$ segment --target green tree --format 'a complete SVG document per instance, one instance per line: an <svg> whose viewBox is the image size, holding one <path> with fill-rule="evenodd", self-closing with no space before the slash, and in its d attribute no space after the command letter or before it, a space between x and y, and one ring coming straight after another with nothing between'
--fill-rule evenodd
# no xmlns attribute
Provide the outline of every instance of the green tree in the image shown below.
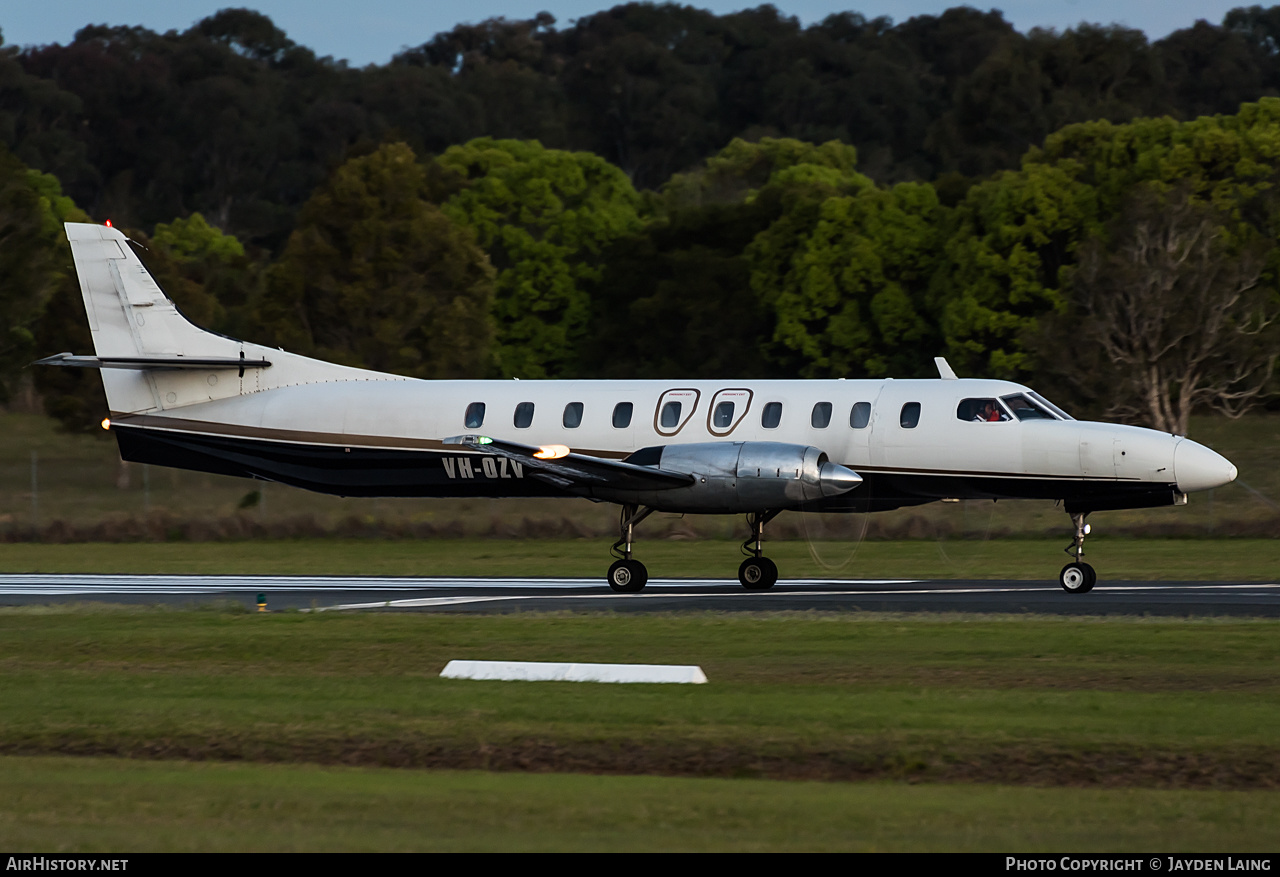
<svg viewBox="0 0 1280 877"><path fill-rule="evenodd" d="M764 378L788 376L762 354L771 341L772 319L757 298L743 292L750 289L750 264L744 252L753 239L777 215L760 204L729 203L672 209L649 222L640 234L618 239L606 254L605 276L593 296L591 330L580 346L581 358L578 374L599 378Z"/></svg>
<svg viewBox="0 0 1280 877"><path fill-rule="evenodd" d="M70 256L62 222L86 218L62 192L57 178L30 169L0 146L0 279L0 383L0 403L8 400L25 367L37 354L35 330L59 278L69 270Z"/></svg>
<svg viewBox="0 0 1280 877"><path fill-rule="evenodd" d="M494 273L468 230L455 224L427 199L431 195L428 172L405 143L392 143L344 163L305 205L280 261L268 270L259 310L260 320L272 343L330 360L423 378L485 377L492 373L492 326L490 316Z"/></svg>
<svg viewBox="0 0 1280 877"><path fill-rule="evenodd" d="M62 193L60 182L54 176L26 169L0 150L0 211L4 216L0 239L0 277L6 278L0 298L7 306L6 321L12 346L10 365L18 368L34 358L65 351L91 353L93 349L81 293L62 223L89 221L89 217ZM29 372L47 413L57 418L64 429L83 432L95 429L107 406L98 373L87 369L41 368ZM4 389L10 389L18 373L8 372Z"/></svg>
<svg viewBox="0 0 1280 877"><path fill-rule="evenodd" d="M254 281L244 249L237 239L208 224L201 214L193 213L190 217L176 219L171 223L159 223L149 238L136 232L129 235L145 247L144 257L148 267L160 286L190 320L203 327L234 335L239 334L228 318L228 304L243 306Z"/></svg>
<svg viewBox="0 0 1280 877"><path fill-rule="evenodd" d="M1066 307L1064 289L1081 240L1098 226L1097 195L1094 188L1075 179L1080 168L1028 164L1020 172L1006 172L971 188L954 213L945 234L946 265L932 285L930 310L936 315L952 366L970 374L1014 378L1031 370L1037 362L1032 345L1040 317Z"/></svg>
<svg viewBox="0 0 1280 877"><path fill-rule="evenodd" d="M473 230L497 272L495 309L502 374L524 378L555 377L573 367L575 347L585 335L589 319L591 288L602 279L603 252L613 240L640 231L639 197L623 172L594 155L546 149L536 142L482 139L448 149L438 160L468 183L442 206L448 216Z"/></svg>
<svg viewBox="0 0 1280 877"><path fill-rule="evenodd" d="M794 139L765 137L753 142L737 138L693 171L674 175L662 188L662 206L669 210L713 204L754 202L763 190L767 198L787 202L787 207L797 200L811 200L815 192L818 196L871 185L871 181L856 171L858 153L854 147L837 141L815 144Z"/></svg>
<svg viewBox="0 0 1280 877"><path fill-rule="evenodd" d="M933 342L935 334L924 315L928 285L939 264L941 208L934 188L926 184L904 183L889 189L867 187L855 194L829 197L820 204L816 223L791 251L779 287L767 297L776 317L775 341L802 361L801 373L811 377L909 375L919 373L928 359L920 352ZM760 244L753 250L758 259L765 255Z"/></svg>
<svg viewBox="0 0 1280 877"><path fill-rule="evenodd" d="M689 200L701 193L745 191L742 198L772 218L747 247L753 293L774 324L768 357L785 372L813 376L913 373L919 368L918 357L902 345L920 342L930 333L920 313L937 244L932 231L940 208L933 187L905 183L886 191L856 171L857 153L853 147L835 142L816 145L793 140L764 138L756 144L737 140L707 163L705 173L673 180L667 198Z"/></svg>

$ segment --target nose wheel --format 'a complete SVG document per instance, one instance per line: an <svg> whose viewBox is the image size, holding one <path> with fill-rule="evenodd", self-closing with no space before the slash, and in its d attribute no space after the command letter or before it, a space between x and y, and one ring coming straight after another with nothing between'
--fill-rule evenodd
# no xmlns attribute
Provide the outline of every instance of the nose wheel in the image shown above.
<svg viewBox="0 0 1280 877"><path fill-rule="evenodd" d="M1085 522L1086 513L1072 513L1071 517L1075 528L1075 536L1072 544L1065 549L1066 553L1073 555L1075 560L1062 568L1059 579L1061 587L1069 593L1081 594L1089 592L1097 582L1096 572L1091 565L1082 561L1084 540L1092 528Z"/></svg>

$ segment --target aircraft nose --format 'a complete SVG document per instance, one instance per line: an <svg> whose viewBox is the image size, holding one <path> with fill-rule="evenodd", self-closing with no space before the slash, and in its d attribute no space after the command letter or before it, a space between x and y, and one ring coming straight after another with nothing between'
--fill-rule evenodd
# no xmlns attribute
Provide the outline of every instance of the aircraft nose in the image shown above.
<svg viewBox="0 0 1280 877"><path fill-rule="evenodd" d="M1188 439L1184 439L1176 445L1174 455L1174 474L1178 489L1184 493L1212 488L1229 483L1237 477L1237 469L1229 460L1206 447Z"/></svg>
<svg viewBox="0 0 1280 877"><path fill-rule="evenodd" d="M846 467L829 461L822 464L819 471L819 481L821 490L824 496L836 496L847 492L859 486L863 480L861 476Z"/></svg>

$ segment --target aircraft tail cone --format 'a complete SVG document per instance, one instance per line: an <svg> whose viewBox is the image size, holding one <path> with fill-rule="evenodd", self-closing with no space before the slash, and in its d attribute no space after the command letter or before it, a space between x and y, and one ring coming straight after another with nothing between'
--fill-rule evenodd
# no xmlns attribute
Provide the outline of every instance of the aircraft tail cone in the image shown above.
<svg viewBox="0 0 1280 877"><path fill-rule="evenodd" d="M819 482L823 495L829 497L841 495L859 486L863 481L862 477L852 470L841 465L830 462L822 463L819 472Z"/></svg>

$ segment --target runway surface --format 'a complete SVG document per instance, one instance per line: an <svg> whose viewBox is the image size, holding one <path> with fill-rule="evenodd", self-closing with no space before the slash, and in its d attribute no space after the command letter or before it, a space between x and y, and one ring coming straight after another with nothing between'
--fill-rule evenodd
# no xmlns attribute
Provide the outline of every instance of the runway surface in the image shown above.
<svg viewBox="0 0 1280 877"><path fill-rule="evenodd" d="M677 611L915 611L995 613L1024 612L1082 615L1208 615L1280 617L1280 582L1101 582L1090 594L1068 594L1051 581L971 581L787 579L763 594L747 592L733 579L654 579L640 595L613 594L602 580L567 578L510 579L498 578L298 576L60 575L0 575L0 605L42 604L86 601L195 606L229 600L253 607L262 594L270 610L479 612L554 611L664 612Z"/></svg>

